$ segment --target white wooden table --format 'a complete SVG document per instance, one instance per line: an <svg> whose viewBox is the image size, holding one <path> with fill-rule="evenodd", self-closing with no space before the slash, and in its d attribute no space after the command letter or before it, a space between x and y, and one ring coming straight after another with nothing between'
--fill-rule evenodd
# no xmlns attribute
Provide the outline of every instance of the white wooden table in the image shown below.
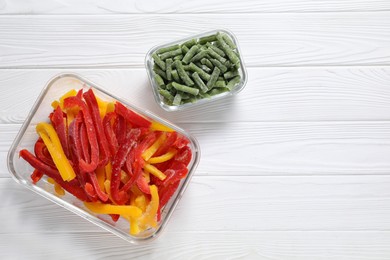
<svg viewBox="0 0 390 260"><path fill-rule="evenodd" d="M112 1L106 0L20 1L0 0L0 259L239 259L390 259L390 0L329 0L191 1ZM6 166L6 157L9 147L40 91L50 78L62 72L75 72L101 85L114 94L170 120L194 134L200 142L202 153L200 165L168 226L158 240L150 244L135 246L124 241L20 186L11 179ZM143 62L146 53L153 45L220 27L232 30L238 38L249 75L247 86L238 96L212 104L176 113L165 112L154 103Z"/></svg>

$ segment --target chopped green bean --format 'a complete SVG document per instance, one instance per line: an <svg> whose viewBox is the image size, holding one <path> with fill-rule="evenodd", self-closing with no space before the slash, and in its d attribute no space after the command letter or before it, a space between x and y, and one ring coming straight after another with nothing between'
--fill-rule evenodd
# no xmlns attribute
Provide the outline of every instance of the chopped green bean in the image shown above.
<svg viewBox="0 0 390 260"><path fill-rule="evenodd" d="M211 69L215 68L214 67L214 66L210 60L206 58L202 58L201 61L202 64L205 65Z"/></svg>
<svg viewBox="0 0 390 260"><path fill-rule="evenodd" d="M208 82L207 81L207 86L209 90L213 88L215 84L218 79L220 72L221 72L219 68L217 67L215 67L212 73Z"/></svg>
<svg viewBox="0 0 390 260"><path fill-rule="evenodd" d="M189 94L181 91L177 91L177 94L178 92L181 96L182 101L183 100L188 99L192 96Z"/></svg>
<svg viewBox="0 0 390 260"><path fill-rule="evenodd" d="M189 50L185 55L183 58L182 62L185 64L188 64L198 51L199 47L195 45L193 46Z"/></svg>
<svg viewBox="0 0 390 260"><path fill-rule="evenodd" d="M225 87L226 88L213 88L209 93L211 96L220 94L226 92L230 91L229 89Z"/></svg>
<svg viewBox="0 0 390 260"><path fill-rule="evenodd" d="M219 61L215 59L211 59L211 61L213 64L214 65L220 69L222 73L225 73L227 71L227 67Z"/></svg>
<svg viewBox="0 0 390 260"><path fill-rule="evenodd" d="M189 40L183 43L182 45L185 45L186 47L190 48L197 43L196 39L192 39L190 40Z"/></svg>
<svg viewBox="0 0 390 260"><path fill-rule="evenodd" d="M239 75L235 77L229 81L226 87L230 90L234 89L232 88L234 87L240 82L241 78Z"/></svg>
<svg viewBox="0 0 390 260"><path fill-rule="evenodd" d="M172 102L174 100L174 96L172 96L170 92L164 89L159 89L158 91L161 96L162 96L170 102Z"/></svg>
<svg viewBox="0 0 390 260"><path fill-rule="evenodd" d="M230 48L228 44L225 43L223 39L221 34L218 34L217 37L218 41L220 45L220 47L226 54L232 63L238 68L240 65L240 60L234 51Z"/></svg>
<svg viewBox="0 0 390 260"><path fill-rule="evenodd" d="M174 45L166 47L161 48L156 51L156 54L160 54L171 51L181 48L180 47L177 43L176 45Z"/></svg>
<svg viewBox="0 0 390 260"><path fill-rule="evenodd" d="M224 80L220 80L216 81L216 82L214 86L214 88L225 88L226 86L226 84Z"/></svg>
<svg viewBox="0 0 390 260"><path fill-rule="evenodd" d="M186 45L182 45L181 49L182 47L182 54L186 55L185 54L189 51L189 49Z"/></svg>
<svg viewBox="0 0 390 260"><path fill-rule="evenodd" d="M207 73L193 63L192 62L189 64L189 68L193 71L198 73L201 78L207 81L210 79L210 74Z"/></svg>
<svg viewBox="0 0 390 260"><path fill-rule="evenodd" d="M178 55L182 54L182 49L180 48L178 49L162 53L160 56L161 60L164 60L168 58L174 57Z"/></svg>
<svg viewBox="0 0 390 260"><path fill-rule="evenodd" d="M180 82L180 78L177 72L177 70L173 70L171 71L172 77L176 82Z"/></svg>
<svg viewBox="0 0 390 260"><path fill-rule="evenodd" d="M222 63L226 62L226 59L219 55L219 54L209 47L208 50L209 55L214 58L221 62Z"/></svg>
<svg viewBox="0 0 390 260"><path fill-rule="evenodd" d="M175 62L177 60L181 60L183 57L184 56L180 54L180 55L175 56L174 58Z"/></svg>
<svg viewBox="0 0 390 260"><path fill-rule="evenodd" d="M239 75L239 71L237 70L233 70L235 71L229 71L225 73L224 72L224 77L225 79L229 79L234 77L238 75Z"/></svg>
<svg viewBox="0 0 390 260"><path fill-rule="evenodd" d="M208 42L206 45L207 47L212 49L222 57L225 57L226 55L221 49L212 44Z"/></svg>
<svg viewBox="0 0 390 260"><path fill-rule="evenodd" d="M152 56L152 57L154 60L155 64L157 64L162 70L166 70L166 66L165 62L161 60L159 56L155 53Z"/></svg>
<svg viewBox="0 0 390 260"><path fill-rule="evenodd" d="M191 62L195 62L200 60L207 56L208 55L208 51L206 50L201 50L201 51L196 54L196 55L192 57Z"/></svg>
<svg viewBox="0 0 390 260"><path fill-rule="evenodd" d="M228 59L224 64L228 69L233 67L234 66Z"/></svg>
<svg viewBox="0 0 390 260"><path fill-rule="evenodd" d="M161 76L162 78L167 79L165 71L161 70L158 66L155 65L153 68L153 71L157 74Z"/></svg>
<svg viewBox="0 0 390 260"><path fill-rule="evenodd" d="M201 64L196 64L196 65L206 72L207 73L208 73L212 72L211 68L208 67L208 66Z"/></svg>
<svg viewBox="0 0 390 260"><path fill-rule="evenodd" d="M197 72L194 72L192 75L192 77L195 83L203 93L207 92L208 90L207 86L206 86L202 80Z"/></svg>
<svg viewBox="0 0 390 260"><path fill-rule="evenodd" d="M172 88L172 83L171 82L167 84L165 88L165 89L170 91L173 87Z"/></svg>
<svg viewBox="0 0 390 260"><path fill-rule="evenodd" d="M201 44L204 44L208 42L212 42L217 40L216 37L215 33L214 35L207 36L199 38L199 41L197 41Z"/></svg>
<svg viewBox="0 0 390 260"><path fill-rule="evenodd" d="M191 79L187 74L183 67L183 63L182 65L181 61L175 61L176 65L176 68L180 78L182 79L185 84L189 86L193 86L194 84L194 83Z"/></svg>
<svg viewBox="0 0 390 260"><path fill-rule="evenodd" d="M171 80L172 78L171 74L172 68L172 66L173 60L170 58L166 60L166 72L165 70L166 74L167 80Z"/></svg>
<svg viewBox="0 0 390 260"><path fill-rule="evenodd" d="M230 48L234 50L235 48L236 50L236 46L232 40L227 34L223 33L222 32L222 37L224 41L228 44Z"/></svg>
<svg viewBox="0 0 390 260"><path fill-rule="evenodd" d="M154 77L154 78L156 82L159 87L164 88L165 86L164 80L162 78L159 74L155 74Z"/></svg>
<svg viewBox="0 0 390 260"><path fill-rule="evenodd" d="M185 85L179 84L175 82L172 82L172 85L176 90L188 93L195 96L199 94L199 89L193 88Z"/></svg>
<svg viewBox="0 0 390 260"><path fill-rule="evenodd" d="M177 93L174 98L172 104L173 105L180 105L181 103L182 98L180 93Z"/></svg>

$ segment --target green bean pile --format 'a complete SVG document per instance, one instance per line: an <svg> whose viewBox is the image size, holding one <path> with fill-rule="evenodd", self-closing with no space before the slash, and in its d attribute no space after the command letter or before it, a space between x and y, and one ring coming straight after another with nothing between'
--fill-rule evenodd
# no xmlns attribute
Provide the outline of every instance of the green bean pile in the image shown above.
<svg viewBox="0 0 390 260"><path fill-rule="evenodd" d="M158 93L163 97L165 104L176 106L195 101L199 99L207 98L225 92L231 91L240 82L241 78L239 71L241 65L237 47L228 35L224 33L218 32L218 33L196 39L192 39L181 44L177 44L159 49L151 55L154 61L153 69L155 82L158 84Z"/></svg>

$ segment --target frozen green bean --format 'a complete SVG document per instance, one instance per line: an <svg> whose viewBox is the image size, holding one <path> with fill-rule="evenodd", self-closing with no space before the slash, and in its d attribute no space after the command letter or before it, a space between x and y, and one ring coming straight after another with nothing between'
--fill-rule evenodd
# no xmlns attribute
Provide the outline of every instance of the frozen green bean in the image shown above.
<svg viewBox="0 0 390 260"><path fill-rule="evenodd" d="M182 60L182 61L184 64L188 64L198 51L199 47L195 45L193 46L189 50L185 55Z"/></svg>
<svg viewBox="0 0 390 260"><path fill-rule="evenodd" d="M182 97L180 93L176 93L176 94L172 102L172 105L180 105L181 103Z"/></svg>
<svg viewBox="0 0 390 260"><path fill-rule="evenodd" d="M173 60L170 58L169 57L166 61L166 72L165 70L166 74L167 80L172 80L171 72L172 70L172 66Z"/></svg>
<svg viewBox="0 0 390 260"><path fill-rule="evenodd" d="M227 71L227 67L219 61L215 59L211 59L210 61L211 61L213 65L214 65L220 69L222 73L225 73Z"/></svg>
<svg viewBox="0 0 390 260"><path fill-rule="evenodd" d="M237 48L233 41L232 40L227 34L223 33L221 33L222 35L223 40L225 41L230 48L234 50L235 49Z"/></svg>
<svg viewBox="0 0 390 260"><path fill-rule="evenodd" d="M209 90L213 88L216 82L217 81L221 71L220 70L218 67L215 67L212 73L208 82L207 81L207 86Z"/></svg>
<svg viewBox="0 0 390 260"><path fill-rule="evenodd" d="M166 70L166 66L165 62L161 60L159 56L155 53L152 56L152 57L154 60L155 64L157 64L162 70Z"/></svg>
<svg viewBox="0 0 390 260"><path fill-rule="evenodd" d="M206 45L209 49L210 48L220 55L220 56L225 57L226 55L221 49L212 44L208 42Z"/></svg>
<svg viewBox="0 0 390 260"><path fill-rule="evenodd" d="M224 78L227 79L227 80L236 76L239 75L239 71L237 70L233 70L235 71L229 71L225 73L224 74Z"/></svg>
<svg viewBox="0 0 390 260"><path fill-rule="evenodd" d="M182 47L182 54L186 55L185 54L189 51L189 49L186 45L182 45L181 49Z"/></svg>
<svg viewBox="0 0 390 260"><path fill-rule="evenodd" d="M160 54L171 51L181 48L180 47L178 44L176 44L171 46L161 48L156 51L156 54Z"/></svg>
<svg viewBox="0 0 390 260"><path fill-rule="evenodd" d="M171 72L173 80L177 81L175 82L180 82L180 78L177 72L177 70L172 70Z"/></svg>
<svg viewBox="0 0 390 260"><path fill-rule="evenodd" d="M241 78L239 75L235 77L229 81L226 87L230 90L231 90L240 82Z"/></svg>
<svg viewBox="0 0 390 260"><path fill-rule="evenodd" d="M195 39L191 39L187 41L182 44L183 45L184 45L189 48L190 48L197 43L197 40Z"/></svg>
<svg viewBox="0 0 390 260"><path fill-rule="evenodd" d="M175 82L172 82L172 85L176 90L181 91L187 93L188 93L195 96L199 94L199 89L190 87L185 85L180 84Z"/></svg>
<svg viewBox="0 0 390 260"><path fill-rule="evenodd" d="M194 71L192 72L197 72L201 78L207 81L210 79L210 74L207 73L193 63L191 62L189 65L190 70Z"/></svg>
<svg viewBox="0 0 390 260"><path fill-rule="evenodd" d="M201 64L196 64L196 65L206 72L207 73L213 72L212 71L212 69L205 65Z"/></svg>
<svg viewBox="0 0 390 260"><path fill-rule="evenodd" d="M226 86L226 84L224 80L217 80L214 86L214 88L225 88Z"/></svg>
<svg viewBox="0 0 390 260"><path fill-rule="evenodd" d="M198 39L200 40L198 41L200 44L204 44L208 42L212 42L217 40L216 37L215 33L214 35L205 36Z"/></svg>
<svg viewBox="0 0 390 260"><path fill-rule="evenodd" d="M181 54L176 56L172 59L177 60L181 60L183 58L183 54L182 56Z"/></svg>
<svg viewBox="0 0 390 260"><path fill-rule="evenodd" d="M189 86L193 86L194 84L194 83L191 79L187 74L183 67L183 63L182 65L181 61L175 61L176 65L176 68L180 78L182 79L185 84Z"/></svg>
<svg viewBox="0 0 390 260"><path fill-rule="evenodd" d="M164 80L162 78L159 74L155 74L154 77L155 80L159 87L160 86L162 88L166 87L165 86Z"/></svg>
<svg viewBox="0 0 390 260"><path fill-rule="evenodd" d="M174 96L172 96L170 92L164 89L159 89L158 91L161 96L162 96L170 102L172 102L174 100Z"/></svg>
<svg viewBox="0 0 390 260"><path fill-rule="evenodd" d="M202 92L204 93L208 91L208 88L204 83L197 72L194 72L192 75L192 77L195 83L199 88L201 91Z"/></svg>
<svg viewBox="0 0 390 260"><path fill-rule="evenodd" d="M215 68L214 67L214 66L210 60L206 58L202 58L201 61L202 64L205 65L211 69Z"/></svg>
<svg viewBox="0 0 390 260"><path fill-rule="evenodd" d="M173 87L172 88L172 83L170 83L172 82L168 83L165 87L166 90L170 91Z"/></svg>
<svg viewBox="0 0 390 260"><path fill-rule="evenodd" d="M240 60L234 51L230 48L228 44L225 43L222 37L222 35L218 34L217 37L218 41L220 45L220 48L225 52L227 56L230 60L237 68L240 67Z"/></svg>
<svg viewBox="0 0 390 260"><path fill-rule="evenodd" d="M208 54L212 57L216 59L222 63L226 62L226 59L225 58L221 56L211 48L209 46L208 50Z"/></svg>
<svg viewBox="0 0 390 260"><path fill-rule="evenodd" d="M158 66L155 65L153 68L153 71L157 74L161 76L162 78L167 79L165 71L161 70Z"/></svg>
<svg viewBox="0 0 390 260"><path fill-rule="evenodd" d="M208 51L206 50L201 50L201 51L196 54L196 55L192 57L191 62L195 62L200 60L207 56L208 55Z"/></svg>
<svg viewBox="0 0 390 260"><path fill-rule="evenodd" d="M213 88L209 93L211 96L220 94L226 92L231 91L227 88Z"/></svg>
<svg viewBox="0 0 390 260"><path fill-rule="evenodd" d="M178 49L162 53L160 56L160 59L163 60L167 59L168 58L174 57L178 55L181 55L182 53L182 49L180 48Z"/></svg>

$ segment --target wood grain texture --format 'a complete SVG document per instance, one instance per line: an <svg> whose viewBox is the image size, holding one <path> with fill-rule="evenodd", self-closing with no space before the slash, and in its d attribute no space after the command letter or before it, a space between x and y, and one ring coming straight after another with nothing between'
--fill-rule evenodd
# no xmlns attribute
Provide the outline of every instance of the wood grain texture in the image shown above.
<svg viewBox="0 0 390 260"><path fill-rule="evenodd" d="M328 13L288 14L248 14L244 15L232 14L228 16L206 14L202 15L135 15L106 15L85 17L81 16L8 16L4 15L0 17L0 68L13 68L22 67L26 68L81 67L143 67L145 55L149 49L155 45L214 28L227 28L234 32L238 38L245 63L249 66L285 66L390 65L390 25L389 12L379 12L374 15L370 13Z"/></svg>
<svg viewBox="0 0 390 260"><path fill-rule="evenodd" d="M390 10L390 5L388 1L380 0L363 1L359 0L341 0L337 1L329 0L316 1L304 0L293 0L283 1L261 0L263 1L252 0L246 1L244 5L239 1L229 1L223 0L211 1L199 0L195 2L182 0L150 1L130 0L113 1L105 0L98 1L84 0L80 1L74 0L60 0L54 1L44 0L37 2L31 0L23 1L0 0L0 14L70 14L121 14L125 13L134 14L183 14L194 13L198 14L213 13L238 13L242 12L249 13L281 13L292 12L296 13L315 12L338 12L379 11Z"/></svg>
<svg viewBox="0 0 390 260"><path fill-rule="evenodd" d="M2 98L0 105L0 123L9 124L21 124L27 116L40 92L49 80L56 75L65 72L75 72L100 85L114 95L122 98L139 107L150 111L177 124L187 123L246 122L341 121L371 121L375 120L382 121L390 120L390 67L377 67L343 68L252 68L248 69L249 80L244 90L234 97L179 112L166 112L159 107L154 100L145 69L116 69L56 70L0 70L0 94Z"/></svg>
<svg viewBox="0 0 390 260"><path fill-rule="evenodd" d="M242 123L207 123L179 124L190 132L199 140L201 151L201 160L196 172L197 175L238 176L255 176L328 175L372 175L377 174L386 175L390 174L390 163L388 159L390 152L390 122L339 122L309 123L305 122L299 123ZM0 176L8 176L5 161L11 141L19 129L21 125L0 125L0 142L3 147L0 152Z"/></svg>

